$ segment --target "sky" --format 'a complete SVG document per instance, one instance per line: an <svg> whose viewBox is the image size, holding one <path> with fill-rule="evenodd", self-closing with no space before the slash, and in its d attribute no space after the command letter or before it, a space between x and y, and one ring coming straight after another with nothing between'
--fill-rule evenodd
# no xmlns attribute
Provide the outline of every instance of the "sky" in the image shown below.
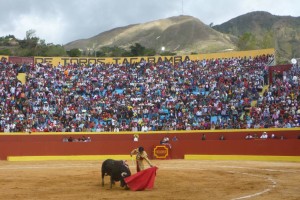
<svg viewBox="0 0 300 200"><path fill-rule="evenodd" d="M211 23L215 25L221 24L231 19L244 14L255 11L266 11L274 15L300 17L300 0L0 0L1 9L0 16L1 21L0 26L0 37L12 35L19 39L25 39L27 30L34 30L36 36L48 43L59 44L63 45L76 40L89 38L111 29L128 25L133 24L143 23L165 18L182 15L188 15L197 18L207 25Z"/></svg>

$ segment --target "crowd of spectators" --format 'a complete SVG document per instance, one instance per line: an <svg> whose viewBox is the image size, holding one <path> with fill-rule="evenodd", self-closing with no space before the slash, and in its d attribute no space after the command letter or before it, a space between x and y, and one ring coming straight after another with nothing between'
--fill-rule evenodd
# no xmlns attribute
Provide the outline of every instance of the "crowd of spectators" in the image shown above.
<svg viewBox="0 0 300 200"><path fill-rule="evenodd" d="M63 138L63 142L91 142L91 138L90 137L86 137L84 136L77 138L75 138L71 136L69 137Z"/></svg>
<svg viewBox="0 0 300 200"><path fill-rule="evenodd" d="M266 128L270 127L283 128L299 127L300 120L300 104L299 106L300 98L300 82L299 77L300 73L300 69L298 65L293 65L289 71L284 71L282 75L278 77L274 76L273 79L272 84L270 84L268 88L258 99L256 107L252 107L250 112L249 119L249 126L253 124L254 128L260 127L262 126Z"/></svg>
<svg viewBox="0 0 300 200"><path fill-rule="evenodd" d="M170 61L155 63L144 62L132 64L96 64L80 65L73 63L66 65L53 66L47 63L32 64L26 67L26 83L22 84L17 78L18 71L12 63L0 62L0 115L0 132L97 132L110 131L114 132L127 131L186 130L229 129L280 127L299 127L300 116L299 71L297 67L285 73L282 79L276 78L266 91L262 93L264 85L268 84L268 63L274 59L274 55L262 55L257 57L218 59L187 61L174 64ZM252 101L257 101L257 106L251 106Z"/></svg>

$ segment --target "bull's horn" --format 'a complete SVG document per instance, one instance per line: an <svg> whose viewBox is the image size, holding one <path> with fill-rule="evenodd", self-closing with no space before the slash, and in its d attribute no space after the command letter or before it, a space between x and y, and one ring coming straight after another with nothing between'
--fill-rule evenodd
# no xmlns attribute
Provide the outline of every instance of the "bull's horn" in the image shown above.
<svg viewBox="0 0 300 200"><path fill-rule="evenodd" d="M126 172L122 172L121 175L123 177L124 177L128 174Z"/></svg>

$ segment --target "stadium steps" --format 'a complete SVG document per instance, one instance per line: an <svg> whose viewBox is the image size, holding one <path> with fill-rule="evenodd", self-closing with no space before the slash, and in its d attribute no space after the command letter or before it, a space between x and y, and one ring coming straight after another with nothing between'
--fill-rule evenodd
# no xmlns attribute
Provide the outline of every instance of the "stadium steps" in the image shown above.
<svg viewBox="0 0 300 200"><path fill-rule="evenodd" d="M262 90L262 91L258 94L263 95L263 94L267 89L268 91L269 85L264 85L263 89ZM257 100L253 100L251 103L251 107L256 107L257 103Z"/></svg>
<svg viewBox="0 0 300 200"><path fill-rule="evenodd" d="M253 100L251 103L251 107L256 107L257 103L257 100Z"/></svg>
<svg viewBox="0 0 300 200"><path fill-rule="evenodd" d="M25 84L26 80L26 74L24 73L19 73L17 77L19 81L20 80L22 83L23 84Z"/></svg>
<svg viewBox="0 0 300 200"><path fill-rule="evenodd" d="M260 94L262 95L267 89L268 91L269 85L264 85L262 92Z"/></svg>

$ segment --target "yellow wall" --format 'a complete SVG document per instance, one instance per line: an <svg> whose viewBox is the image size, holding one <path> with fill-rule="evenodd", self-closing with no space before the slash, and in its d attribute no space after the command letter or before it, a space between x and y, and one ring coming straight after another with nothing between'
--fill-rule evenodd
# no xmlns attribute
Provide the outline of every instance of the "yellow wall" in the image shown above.
<svg viewBox="0 0 300 200"><path fill-rule="evenodd" d="M24 73L19 73L17 77L19 81L20 80L22 83L23 84L27 83L26 82L26 74Z"/></svg>
<svg viewBox="0 0 300 200"><path fill-rule="evenodd" d="M9 58L9 56L5 55L0 55L0 60L4 59L2 58L6 59L7 62Z"/></svg>
<svg viewBox="0 0 300 200"><path fill-rule="evenodd" d="M221 58L244 57L249 57L249 56L253 57L264 54L275 54L275 49L261 49L263 50L240 51L234 51L218 53L206 54L187 55L177 56L162 56L128 57L108 57L104 58L100 57L47 57L34 57L34 63L49 63L56 67L59 64L66 65L70 63L88 64L89 63L116 63L120 64L140 62L144 60L148 62L154 62L165 61L167 60L176 63L186 60L197 60L208 59Z"/></svg>

